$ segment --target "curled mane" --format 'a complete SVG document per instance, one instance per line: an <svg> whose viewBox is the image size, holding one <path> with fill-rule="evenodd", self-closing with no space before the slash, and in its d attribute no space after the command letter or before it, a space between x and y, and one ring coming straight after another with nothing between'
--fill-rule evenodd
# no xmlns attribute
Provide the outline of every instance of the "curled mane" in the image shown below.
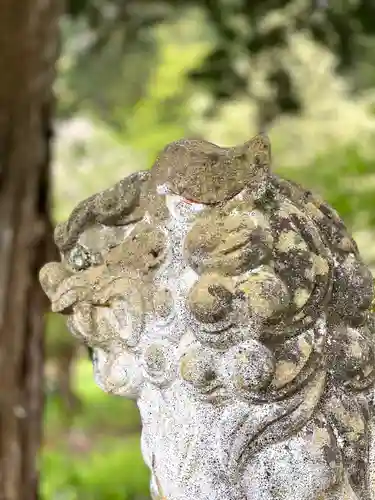
<svg viewBox="0 0 375 500"><path fill-rule="evenodd" d="M113 345L120 346L132 362L134 393L145 380L137 358L148 356L136 349L141 342L146 322L158 317L164 325L174 320L173 308L181 310L184 324L170 331L177 337L170 341L175 347L187 331L194 339L193 348L189 344L181 356L174 358L164 345L149 344L147 348L151 368L148 380L155 385L165 383L163 369L171 381L177 372L193 397L221 409L217 432L221 464L235 483L255 456L266 448L295 436L314 419L324 422L332 437L333 447L358 498L370 500L368 459L370 435L369 422L373 412L371 392L375 382L375 317L371 310L373 283L371 273L361 259L357 246L337 213L321 199L297 185L272 174L270 144L265 136L258 136L245 144L234 148L220 148L205 141L178 141L165 147L151 171L132 174L111 188L91 197L77 206L67 222L56 227L55 239L62 255L62 262L49 264L41 271L41 282L52 302L54 310L70 316L73 331L89 345L109 351ZM179 295L159 287L160 271L170 264L176 281L182 280L179 270L192 272L194 278ZM172 224L173 215L166 200L168 196L200 209L191 219ZM116 350L108 357L119 363ZM126 340L118 333L130 330ZM176 236L182 226L184 237ZM90 231L96 233L93 246Z"/></svg>
<svg viewBox="0 0 375 500"><path fill-rule="evenodd" d="M372 411L372 398L367 396L375 381L374 317L370 310L373 293L373 283L371 273L362 261L356 245L339 216L325 203L296 185L272 175L268 179L263 198L254 200L250 192L246 192L209 212L203 214L193 226L185 242L186 258L200 277L194 288L205 290L191 299L191 309L197 317L206 306L205 321L214 324L214 312L226 299L207 301L212 285L217 281L229 293L227 300L228 318L232 314L231 324L236 325L238 311L246 310L251 325L255 322L259 327L258 341L267 348L275 364L273 376L263 387L236 387L238 399L256 404L238 416L232 411L223 414L220 436L223 460L233 475L238 477L254 455L268 445L282 441L296 434L318 413L323 416L335 436L351 485L360 498L370 498L367 469L369 433L368 427L369 415ZM208 334L198 320L196 335L203 344L232 349L226 332L221 333L211 326ZM205 297L206 304L199 304L200 297ZM242 329L246 330L246 320L242 319Z"/></svg>

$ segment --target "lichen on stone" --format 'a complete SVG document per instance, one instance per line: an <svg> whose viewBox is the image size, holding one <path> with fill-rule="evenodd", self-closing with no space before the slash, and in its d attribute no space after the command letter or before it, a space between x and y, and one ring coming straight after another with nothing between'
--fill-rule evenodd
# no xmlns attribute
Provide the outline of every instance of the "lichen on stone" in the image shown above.
<svg viewBox="0 0 375 500"><path fill-rule="evenodd" d="M80 203L67 221L56 228L55 238L61 254L61 262L49 263L41 270L40 281L52 304L52 309L65 315L72 333L94 349L94 378L104 390L136 399L143 419L142 448L145 461L152 470L152 495L171 500L276 500L371 500L375 454L372 435L374 427L373 389L375 378L373 279L343 221L335 211L318 196L292 182L278 177L272 170L270 141L262 134L239 146L224 149L205 141L183 140L167 145L150 171L133 174L112 187Z"/></svg>

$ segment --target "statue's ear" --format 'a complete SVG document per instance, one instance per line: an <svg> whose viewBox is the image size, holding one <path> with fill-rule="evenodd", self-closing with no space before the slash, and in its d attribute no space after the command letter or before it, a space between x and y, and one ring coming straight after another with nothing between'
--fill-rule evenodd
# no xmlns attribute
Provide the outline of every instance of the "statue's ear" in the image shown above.
<svg viewBox="0 0 375 500"><path fill-rule="evenodd" d="M271 166L271 146L270 141L267 135L263 134L259 134L253 138L247 143L249 148L253 164L261 166L268 168Z"/></svg>
<svg viewBox="0 0 375 500"><path fill-rule="evenodd" d="M258 134L243 145L237 148L236 149L246 163L254 168L258 167L264 170L268 170L271 165L271 146L270 141L267 135L263 134Z"/></svg>

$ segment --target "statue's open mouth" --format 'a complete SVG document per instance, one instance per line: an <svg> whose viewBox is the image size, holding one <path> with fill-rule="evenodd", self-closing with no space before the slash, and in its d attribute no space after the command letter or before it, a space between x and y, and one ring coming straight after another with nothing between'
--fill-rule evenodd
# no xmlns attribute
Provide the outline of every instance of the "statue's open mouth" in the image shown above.
<svg viewBox="0 0 375 500"><path fill-rule="evenodd" d="M82 279L82 284L79 276L73 276L62 283L56 291L52 300L52 312L67 313L72 312L72 307L79 302L84 301L91 303L94 306L105 306L109 305L111 300L115 298L114 289L114 284L123 278L120 276L112 277L96 287L95 286L90 290Z"/></svg>
<svg viewBox="0 0 375 500"><path fill-rule="evenodd" d="M68 314L73 312L72 307L80 301L81 295L83 299L85 291L84 289L76 288L70 288L70 289L58 292L57 292L55 297L52 301L51 308L52 312Z"/></svg>

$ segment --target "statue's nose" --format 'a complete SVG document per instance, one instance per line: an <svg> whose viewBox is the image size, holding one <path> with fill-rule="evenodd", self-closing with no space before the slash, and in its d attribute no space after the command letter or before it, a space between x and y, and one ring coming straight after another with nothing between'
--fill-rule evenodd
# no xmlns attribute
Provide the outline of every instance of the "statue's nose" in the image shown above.
<svg viewBox="0 0 375 500"><path fill-rule="evenodd" d="M65 313L70 312L72 306L77 302L86 298L89 290L87 278L83 273L79 274L73 274L67 270L64 266L56 262L48 263L41 269L39 277L42 288L50 300L52 305L51 308L53 312Z"/></svg>
<svg viewBox="0 0 375 500"><path fill-rule="evenodd" d="M59 287L62 282L71 276L68 270L61 265L61 263L55 262L45 264L40 271L39 275L39 279L44 292L50 300L52 302Z"/></svg>

